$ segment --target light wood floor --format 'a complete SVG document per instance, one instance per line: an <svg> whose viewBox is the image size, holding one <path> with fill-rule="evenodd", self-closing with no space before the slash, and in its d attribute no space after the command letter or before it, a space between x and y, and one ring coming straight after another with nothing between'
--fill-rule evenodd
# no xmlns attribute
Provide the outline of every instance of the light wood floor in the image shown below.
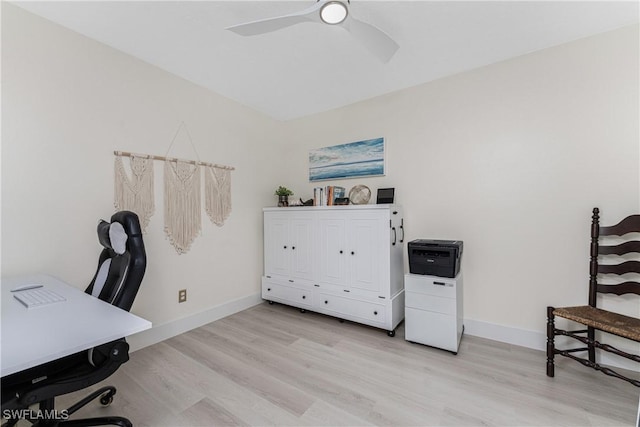
<svg viewBox="0 0 640 427"><path fill-rule="evenodd" d="M402 324L393 339L383 331L309 312L303 314L292 307L263 304L133 353L130 361L106 382L119 388L113 404L105 409L95 402L72 417L113 414L128 416L136 426L318 425L339 426L374 425L399 426L633 426L637 411L639 389L623 381L608 377L565 358L558 360L555 379L545 376L545 356L542 352L469 336L464 336L458 355L405 341ZM61 406L83 396L84 392L59 399Z"/></svg>

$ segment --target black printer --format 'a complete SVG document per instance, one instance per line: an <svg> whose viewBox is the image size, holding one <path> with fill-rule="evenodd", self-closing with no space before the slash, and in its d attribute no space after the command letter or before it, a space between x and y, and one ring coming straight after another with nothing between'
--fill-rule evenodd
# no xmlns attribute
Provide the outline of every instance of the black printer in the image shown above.
<svg viewBox="0 0 640 427"><path fill-rule="evenodd" d="M463 248L463 241L435 240L419 239L408 242L409 271L413 274L418 274L452 278L456 277L460 269L461 259Z"/></svg>

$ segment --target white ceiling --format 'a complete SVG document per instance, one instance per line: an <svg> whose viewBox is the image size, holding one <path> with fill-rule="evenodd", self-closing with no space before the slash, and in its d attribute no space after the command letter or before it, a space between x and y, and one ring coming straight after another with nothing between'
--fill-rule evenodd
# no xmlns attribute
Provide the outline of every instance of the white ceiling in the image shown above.
<svg viewBox="0 0 640 427"><path fill-rule="evenodd" d="M343 28L313 23L303 23L275 32L253 37L243 37L225 30L227 26L298 11L313 5L315 0L275 1L123 1L13 2L23 8L278 119L285 120L321 112L580 38L639 22L639 2L635 1L381 1L352 0L350 10L351 16L381 28L401 46L389 63L383 64L360 45Z"/></svg>

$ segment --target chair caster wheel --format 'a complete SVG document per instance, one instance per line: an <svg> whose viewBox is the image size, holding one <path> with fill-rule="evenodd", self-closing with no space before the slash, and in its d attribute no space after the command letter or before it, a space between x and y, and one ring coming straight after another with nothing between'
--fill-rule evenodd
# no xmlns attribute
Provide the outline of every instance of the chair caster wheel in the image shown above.
<svg viewBox="0 0 640 427"><path fill-rule="evenodd" d="M100 401L101 405L105 406L109 406L113 401L113 394L111 393L106 393L106 394L100 397Z"/></svg>
<svg viewBox="0 0 640 427"><path fill-rule="evenodd" d="M275 303L272 301L268 301L269 305L273 305Z"/></svg>
<svg viewBox="0 0 640 427"><path fill-rule="evenodd" d="M394 337L395 335L395 330L390 330L392 331L388 331L387 334L390 337Z"/></svg>

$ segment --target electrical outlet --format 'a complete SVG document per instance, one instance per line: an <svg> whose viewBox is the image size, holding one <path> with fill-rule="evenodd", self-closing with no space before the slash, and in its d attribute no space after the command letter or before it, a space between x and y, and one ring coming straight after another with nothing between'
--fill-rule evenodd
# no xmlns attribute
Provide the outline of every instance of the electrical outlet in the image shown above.
<svg viewBox="0 0 640 427"><path fill-rule="evenodd" d="M181 289L183 290L179 290L178 302L181 303L186 302L187 300L187 290L185 289Z"/></svg>

